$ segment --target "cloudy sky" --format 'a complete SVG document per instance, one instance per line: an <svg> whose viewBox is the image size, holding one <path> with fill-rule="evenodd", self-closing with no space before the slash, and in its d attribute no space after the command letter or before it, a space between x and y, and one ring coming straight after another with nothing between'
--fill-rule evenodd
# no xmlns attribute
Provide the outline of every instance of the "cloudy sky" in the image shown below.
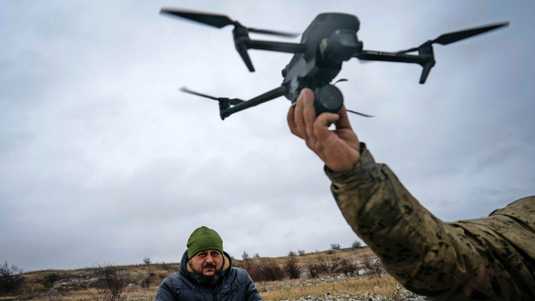
<svg viewBox="0 0 535 301"><path fill-rule="evenodd" d="M415 46L442 33L499 21L511 21L511 27L445 47L435 46L437 64L425 85L418 85L420 67L402 64L346 62L340 76L350 80L340 84L348 107L378 116L374 119L350 118L361 139L367 142L377 160L389 164L412 193L439 218L449 221L481 217L519 197L535 194L535 70L535 39L533 35L535 4L531 1L435 1L345 1L272 1L162 1L1 1L0 12L0 258L27 270L138 263L146 256L155 261L176 261L185 248L185 241L193 229L203 224L217 229L224 238L226 250L237 258L244 252L269 256L285 255L291 250L322 250L337 242L347 247L357 238L344 221L329 192L329 183L322 170L322 163L286 128L287 99L281 98L220 121L216 105L177 91L183 85L214 95L248 99L281 84L280 72L291 55L270 52L250 51L257 73L248 73L233 47L230 27L219 30L159 15L160 7L179 7L227 14L248 26L302 32L314 17L320 12L343 12L357 15L361 21L359 36L367 49L393 51Z"/></svg>

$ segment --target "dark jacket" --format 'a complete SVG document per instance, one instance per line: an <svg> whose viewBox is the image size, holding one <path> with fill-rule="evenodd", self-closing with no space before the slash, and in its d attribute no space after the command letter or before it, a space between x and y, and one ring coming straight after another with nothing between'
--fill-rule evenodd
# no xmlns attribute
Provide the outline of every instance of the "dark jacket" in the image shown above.
<svg viewBox="0 0 535 301"><path fill-rule="evenodd" d="M332 182L331 190L343 215L352 228L382 260L387 271L407 288L417 293L434 297L440 300L535 300L535 197L529 197L518 200L501 209L496 210L484 218L447 223L440 220L420 204L400 182L394 173L384 164L377 164L363 143L361 146L361 159L355 168L349 172L334 173L325 168Z"/></svg>
<svg viewBox="0 0 535 301"><path fill-rule="evenodd" d="M158 301L245 301L257 301L261 300L254 283L247 272L243 269L231 266L231 260L228 254L224 252L224 266L221 280L215 287L207 287L200 284L195 278L192 271L188 271L187 256L185 252L181 260L179 272L173 274L164 279L160 285L155 300Z"/></svg>

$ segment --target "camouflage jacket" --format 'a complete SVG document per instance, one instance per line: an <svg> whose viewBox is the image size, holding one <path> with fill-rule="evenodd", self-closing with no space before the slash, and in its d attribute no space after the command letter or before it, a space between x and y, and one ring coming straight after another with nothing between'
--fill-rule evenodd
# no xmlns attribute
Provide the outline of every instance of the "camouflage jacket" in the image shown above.
<svg viewBox="0 0 535 301"><path fill-rule="evenodd" d="M404 286L415 293L433 297L437 300L535 300L535 197L523 198L493 212L485 218L448 223L441 221L419 203L400 182L386 164L377 164L362 142L361 145L361 160L351 171L336 173L324 168L332 182L331 190L343 215L355 233L359 235L382 260L386 270Z"/></svg>

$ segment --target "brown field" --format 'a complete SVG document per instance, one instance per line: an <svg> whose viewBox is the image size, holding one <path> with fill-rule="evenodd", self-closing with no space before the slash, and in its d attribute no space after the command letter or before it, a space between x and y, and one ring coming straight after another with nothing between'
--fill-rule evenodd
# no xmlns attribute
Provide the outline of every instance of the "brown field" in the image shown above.
<svg viewBox="0 0 535 301"><path fill-rule="evenodd" d="M257 282L257 287L264 300L295 300L302 297L313 296L382 296L395 299L396 295L400 293L400 287L392 277L384 274L362 275L362 276L338 274L334 273L316 278L312 278L304 272L300 279L286 279L275 281ZM13 300L41 300L45 301L60 300L68 301L97 300L109 300L109 289L102 285L98 285L98 268L71 270L49 270L24 273L25 283L22 292L16 296L8 296L0 297L0 301ZM121 295L121 300L153 300L161 280L178 269L178 263L138 265L116 267L120 272L126 286ZM303 270L318 262L333 262L342 259L355 263L363 262L369 258L373 257L373 253L367 248L332 250L312 253L294 257L297 261L297 265ZM252 260L270 260L281 266L288 262L288 256L267 258L257 258ZM57 277L53 283L45 281L51 276ZM243 261L235 260L236 265L243 266Z"/></svg>
<svg viewBox="0 0 535 301"><path fill-rule="evenodd" d="M315 280L288 280L257 283L257 287L261 294L263 299L268 301L275 300L295 300L301 297L312 296L338 295L363 296L375 295L394 298L399 291L399 287L393 278L389 276L364 276L360 277L350 277L343 279ZM73 301L92 301L107 300L105 291L94 289L80 290L54 295L43 295L31 297L26 300L48 301L52 300ZM137 288L127 289L123 295L124 300L133 301L143 301L154 300L157 288L157 285L146 289ZM17 298L0 298L0 300L20 300ZM19 298L24 298L24 296L19 296Z"/></svg>

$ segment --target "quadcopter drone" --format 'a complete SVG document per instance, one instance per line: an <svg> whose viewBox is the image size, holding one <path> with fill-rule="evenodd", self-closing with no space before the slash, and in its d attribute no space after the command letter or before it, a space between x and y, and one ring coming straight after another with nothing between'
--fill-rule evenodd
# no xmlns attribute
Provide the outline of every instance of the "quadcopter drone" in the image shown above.
<svg viewBox="0 0 535 301"><path fill-rule="evenodd" d="M443 34L432 40L428 40L419 46L395 52L387 52L371 50L364 50L362 41L358 40L357 33L361 24L355 15L340 13L323 13L318 15L306 29L302 35L300 43L291 43L250 39L249 33L265 34L284 37L297 37L297 34L247 27L225 15L168 8L162 8L160 13L171 16L183 18L218 28L222 28L228 25L234 25L233 34L235 47L250 72L255 72L254 67L248 53L248 49L257 49L295 54L282 71L283 81L280 86L246 101L236 98L215 97L190 90L184 87L182 91L219 102L220 116L222 120L237 112L241 111L279 97L284 96L293 103L297 101L300 91L306 87L311 88L315 94L314 106L318 115L324 112L337 113L343 106L343 96L340 90L330 82L339 74L343 62L353 58L369 61L401 62L419 64L423 69L418 83L424 84L435 62L432 44L447 45L476 35L507 26L508 22L496 23L474 28ZM356 111L348 110L350 112L365 117L373 117Z"/></svg>

